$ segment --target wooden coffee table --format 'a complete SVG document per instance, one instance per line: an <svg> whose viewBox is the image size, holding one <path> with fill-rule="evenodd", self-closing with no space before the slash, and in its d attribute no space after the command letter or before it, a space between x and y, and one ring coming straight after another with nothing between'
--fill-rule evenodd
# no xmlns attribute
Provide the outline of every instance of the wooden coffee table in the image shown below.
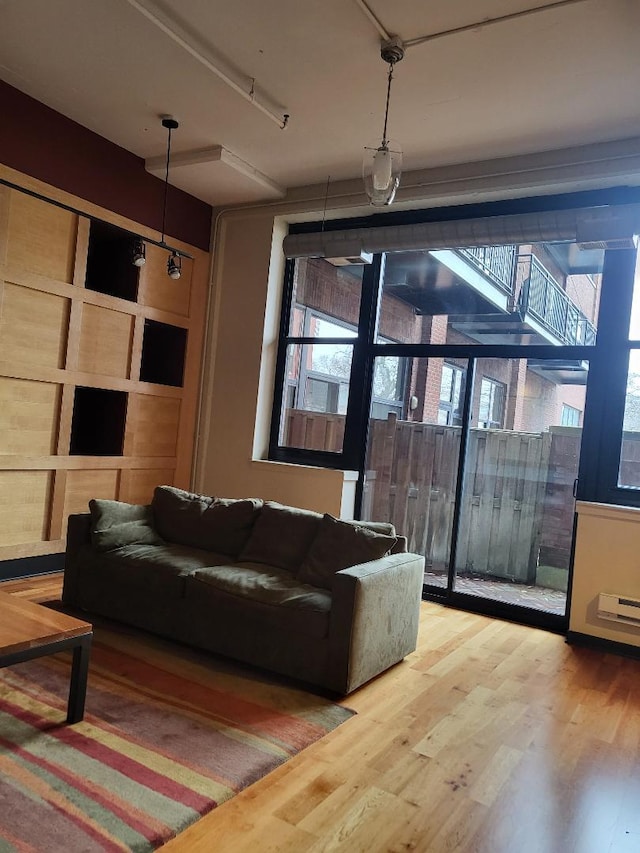
<svg viewBox="0 0 640 853"><path fill-rule="evenodd" d="M19 597L0 591L0 667L8 666L41 656L53 654L66 649L73 649L73 656L67 712L67 723L72 724L82 720L84 713L88 668L93 633L91 624Z"/></svg>

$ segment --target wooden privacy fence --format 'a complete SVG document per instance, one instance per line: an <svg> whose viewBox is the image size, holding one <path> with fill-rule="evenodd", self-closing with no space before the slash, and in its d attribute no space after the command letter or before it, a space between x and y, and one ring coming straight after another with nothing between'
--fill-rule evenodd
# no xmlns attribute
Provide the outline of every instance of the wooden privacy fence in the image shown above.
<svg viewBox="0 0 640 853"><path fill-rule="evenodd" d="M562 460L571 470L559 470L553 449L555 436L551 433L521 433L502 430L471 429L469 434L456 557L456 571L533 583L545 540L545 524L553 538L553 564L559 568L568 568L572 531L573 498L571 492L578 464L579 435L569 436L573 453L567 454L565 445ZM399 421L391 414L387 421L371 421L363 511L363 517L375 520L389 519L408 538L410 550L424 554L432 571L447 571L450 552L461 429L457 427Z"/></svg>
<svg viewBox="0 0 640 853"><path fill-rule="evenodd" d="M569 565L574 505L572 490L578 467L580 430L576 428L553 429L546 433L521 433L504 430L472 429L469 434L466 471L456 555L457 571L534 583L538 564L542 563L566 570ZM362 513L364 519L392 521L399 533L407 536L410 550L425 555L429 570L446 572L449 562L461 428L403 421L391 413L386 420L371 420ZM298 411L290 412L289 439L298 440L295 445L338 451L342 440L343 420L342 416Z"/></svg>

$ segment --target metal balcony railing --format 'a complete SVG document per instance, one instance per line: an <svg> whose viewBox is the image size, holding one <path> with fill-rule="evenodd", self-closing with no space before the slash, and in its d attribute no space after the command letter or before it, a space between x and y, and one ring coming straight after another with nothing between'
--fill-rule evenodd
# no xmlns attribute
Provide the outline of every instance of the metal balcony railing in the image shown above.
<svg viewBox="0 0 640 853"><path fill-rule="evenodd" d="M591 345L595 342L596 328L576 306L550 273L536 257L530 254L524 254L517 257L516 284L516 292L519 291L518 310L523 317L527 312L550 331L563 343L569 345Z"/></svg>
<svg viewBox="0 0 640 853"><path fill-rule="evenodd" d="M596 328L577 307L542 263L532 254L518 254L518 245L460 248L456 251L480 271L491 283L510 294L521 317L528 313L565 345L594 345Z"/></svg>
<svg viewBox="0 0 640 853"><path fill-rule="evenodd" d="M457 251L475 266L493 283L497 285L507 292L512 293L516 265L518 246L514 245L462 248Z"/></svg>

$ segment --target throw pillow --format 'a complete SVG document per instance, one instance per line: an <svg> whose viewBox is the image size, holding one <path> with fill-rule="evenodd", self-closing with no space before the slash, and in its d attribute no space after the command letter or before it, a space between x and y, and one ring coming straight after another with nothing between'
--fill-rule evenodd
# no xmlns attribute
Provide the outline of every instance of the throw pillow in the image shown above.
<svg viewBox="0 0 640 853"><path fill-rule="evenodd" d="M242 562L252 562L261 563L284 569L295 573L304 559L317 532L322 517L317 513L287 506L268 500L262 508L249 538L238 559Z"/></svg>
<svg viewBox="0 0 640 853"><path fill-rule="evenodd" d="M153 527L151 507L110 500L93 499L88 503L91 515L91 539L93 547L99 551L107 551L127 545L136 544L160 545L165 543Z"/></svg>
<svg viewBox="0 0 640 853"><path fill-rule="evenodd" d="M202 519L204 513L214 499L169 486L160 486L155 488L151 506L153 511L154 522L159 533L165 540L172 543L205 548L202 539L203 526Z"/></svg>
<svg viewBox="0 0 640 853"><path fill-rule="evenodd" d="M169 542L185 545L236 557L246 543L262 504L261 499L229 499L206 496L169 486L160 486L155 489L152 504L155 524L160 534Z"/></svg>
<svg viewBox="0 0 640 853"><path fill-rule="evenodd" d="M203 531L202 532L203 548L223 554L235 557L241 552L248 540L263 503L261 499L235 499L215 498L202 515Z"/></svg>
<svg viewBox="0 0 640 853"><path fill-rule="evenodd" d="M325 513L316 536L298 574L298 578L301 582L331 590L334 575L339 571L348 567L383 557L395 546L398 538L378 533L354 523L339 520Z"/></svg>

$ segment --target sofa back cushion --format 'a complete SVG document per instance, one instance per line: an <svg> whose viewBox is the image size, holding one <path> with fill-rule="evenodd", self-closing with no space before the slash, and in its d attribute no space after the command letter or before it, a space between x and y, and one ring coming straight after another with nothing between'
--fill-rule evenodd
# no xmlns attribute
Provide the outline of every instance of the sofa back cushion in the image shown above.
<svg viewBox="0 0 640 853"><path fill-rule="evenodd" d="M155 524L158 531L167 541L227 555L236 558L248 539L262 504L262 500L249 498L238 500L205 496L168 486L160 486L155 489L152 504Z"/></svg>
<svg viewBox="0 0 640 853"><path fill-rule="evenodd" d="M254 526L249 539L239 557L240 561L266 564L296 573L303 561L317 532L322 516L318 513L283 505L272 501L266 501Z"/></svg>
<svg viewBox="0 0 640 853"><path fill-rule="evenodd" d="M380 558L389 553L397 543L397 537L377 532L356 522L341 521L326 513L322 519L315 537L297 575L298 581L322 588L331 589L334 575L339 571L348 567Z"/></svg>
<svg viewBox="0 0 640 853"><path fill-rule="evenodd" d="M151 507L110 500L93 499L88 502L91 516L91 536L92 546L98 551L108 551L128 545L161 545L165 543L154 528Z"/></svg>

